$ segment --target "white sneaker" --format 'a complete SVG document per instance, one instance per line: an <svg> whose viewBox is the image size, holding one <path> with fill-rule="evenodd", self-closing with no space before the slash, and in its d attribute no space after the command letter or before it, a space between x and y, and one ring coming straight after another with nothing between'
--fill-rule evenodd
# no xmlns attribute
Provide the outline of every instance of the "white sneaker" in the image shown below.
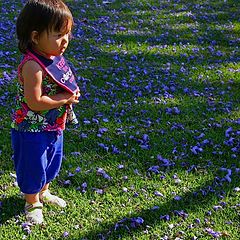
<svg viewBox="0 0 240 240"><path fill-rule="evenodd" d="M56 196L51 194L48 189L44 191L40 192L39 199L40 197L40 201L42 201L44 203L48 203L56 205L63 208L67 206L66 201L65 201L62 199Z"/></svg>
<svg viewBox="0 0 240 240"><path fill-rule="evenodd" d="M43 222L43 215L42 211L43 205L41 202L37 202L33 204L30 204L26 202L25 207L25 212L27 221L33 224L42 224Z"/></svg>

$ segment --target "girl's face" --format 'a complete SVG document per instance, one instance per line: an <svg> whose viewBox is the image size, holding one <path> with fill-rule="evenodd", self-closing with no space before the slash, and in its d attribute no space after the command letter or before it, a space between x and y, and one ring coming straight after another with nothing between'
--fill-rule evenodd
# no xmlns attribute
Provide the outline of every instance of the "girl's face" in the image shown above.
<svg viewBox="0 0 240 240"><path fill-rule="evenodd" d="M49 31L45 31L39 35L36 35L35 39L33 36L33 47L34 49L48 58L53 58L51 57L62 55L65 51L68 46L70 36L71 32L71 28L72 24L69 20L67 26L65 26L59 31L54 31L54 30L47 32Z"/></svg>

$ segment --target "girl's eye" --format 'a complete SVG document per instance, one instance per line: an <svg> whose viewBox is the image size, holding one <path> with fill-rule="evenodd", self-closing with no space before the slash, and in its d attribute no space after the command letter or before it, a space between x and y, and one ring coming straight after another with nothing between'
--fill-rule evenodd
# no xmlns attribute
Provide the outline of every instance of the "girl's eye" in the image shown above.
<svg viewBox="0 0 240 240"><path fill-rule="evenodd" d="M55 35L59 38L60 38L64 36L65 35L69 35L67 36L71 37L71 32L67 32L69 33L59 33Z"/></svg>

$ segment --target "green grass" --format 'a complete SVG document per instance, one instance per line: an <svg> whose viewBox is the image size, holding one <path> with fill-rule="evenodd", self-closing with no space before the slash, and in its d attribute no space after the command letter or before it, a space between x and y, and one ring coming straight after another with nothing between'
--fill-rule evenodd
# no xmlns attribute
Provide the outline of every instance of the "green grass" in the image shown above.
<svg viewBox="0 0 240 240"><path fill-rule="evenodd" d="M239 239L240 194L238 190L240 173L239 154L240 85L239 42L240 34L238 10L240 6L238 0L218 1L155 1L117 1L106 5L101 1L67 1L75 18L74 37L65 56L71 60L80 79L79 84L82 94L81 101L75 108L80 124L75 127L69 127L65 133L65 156L60 174L51 186L52 191L67 200L68 204L67 208L62 210L55 207L44 206L45 225L31 227L31 234L24 230L21 224L26 221L23 212L24 202L19 196L19 191L11 174L14 173L10 135L10 113L14 105L16 70L20 59L15 38L15 19L21 7L21 3L1 2L0 73L0 211L0 239L109 239L213 239L212 235L206 231L219 232L219 239ZM145 221L136 227L131 227L131 220L140 217ZM168 167L160 166L159 155L173 164ZM106 179L97 173L97 168L102 168L112 179ZM221 168L231 170L231 182L222 180L228 172ZM194 155L193 150L196 145L203 150ZM154 166L159 166L157 174L148 170ZM82 183L87 183L86 193L82 192ZM98 135L102 128L107 128L106 132ZM226 131L231 127L232 131L226 136ZM97 189L103 190L103 194L97 193ZM169 215L169 222L163 217ZM176 195L182 198L175 201ZM125 167L119 170L119 164ZM81 171L75 172L79 166ZM227 141L233 141L232 145Z"/></svg>

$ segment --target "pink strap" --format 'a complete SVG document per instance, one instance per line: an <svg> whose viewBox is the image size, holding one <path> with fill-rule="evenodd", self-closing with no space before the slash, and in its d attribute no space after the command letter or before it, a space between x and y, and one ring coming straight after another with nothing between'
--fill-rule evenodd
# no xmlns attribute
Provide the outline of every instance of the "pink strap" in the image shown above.
<svg viewBox="0 0 240 240"><path fill-rule="evenodd" d="M19 65L17 70L18 74L18 78L21 83L25 82L24 81L22 74L22 69L25 63L31 60L36 61L34 62L39 62L31 56L27 54L25 54L23 59ZM45 78L47 74L46 70L45 72L45 67L43 67L40 63L41 68L42 66L43 72L43 78Z"/></svg>

